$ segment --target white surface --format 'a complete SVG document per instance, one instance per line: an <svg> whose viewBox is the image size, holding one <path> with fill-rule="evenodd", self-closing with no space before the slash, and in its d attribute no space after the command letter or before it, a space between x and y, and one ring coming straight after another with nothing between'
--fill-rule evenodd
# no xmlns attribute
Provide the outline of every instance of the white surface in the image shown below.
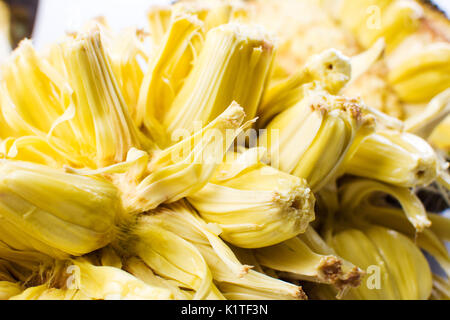
<svg viewBox="0 0 450 320"><path fill-rule="evenodd" d="M444 9L450 16L450 0L435 0L435 2L439 4L442 9Z"/></svg>

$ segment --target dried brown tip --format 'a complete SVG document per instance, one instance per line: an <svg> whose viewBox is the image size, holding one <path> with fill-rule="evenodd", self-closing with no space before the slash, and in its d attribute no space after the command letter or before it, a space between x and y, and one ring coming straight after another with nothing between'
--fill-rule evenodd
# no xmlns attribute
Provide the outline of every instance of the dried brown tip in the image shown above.
<svg viewBox="0 0 450 320"><path fill-rule="evenodd" d="M308 300L308 297L301 286L297 286L298 290L296 292L294 296L296 299L303 300Z"/></svg>
<svg viewBox="0 0 450 320"><path fill-rule="evenodd" d="M359 122L362 121L362 103L360 99L358 98L336 97L336 101L339 105L339 109L340 109L348 113L352 116L352 118Z"/></svg>
<svg viewBox="0 0 450 320"><path fill-rule="evenodd" d="M347 273L340 275L338 280L336 281L335 285L337 289L342 290L347 287L358 287L361 283L362 277L363 277L365 273L359 268L355 266L352 270Z"/></svg>
<svg viewBox="0 0 450 320"><path fill-rule="evenodd" d="M332 285L341 292L351 287L358 287L365 273L359 268L355 266L349 271L345 272L342 269L342 261L337 258L333 256L327 256L322 259L319 268L319 276L327 283Z"/></svg>
<svg viewBox="0 0 450 320"><path fill-rule="evenodd" d="M327 256L323 258L322 258L318 268L318 271L319 275L325 282L333 284L339 280L339 276L342 272L342 263L340 260L333 256Z"/></svg>
<svg viewBox="0 0 450 320"><path fill-rule="evenodd" d="M150 33L146 31L142 28L138 28L137 30L136 28L136 35L140 41L143 41L146 37L150 36Z"/></svg>
<svg viewBox="0 0 450 320"><path fill-rule="evenodd" d="M242 265L240 272L238 273L238 277L241 278L246 275L248 274L249 270L253 268L253 266L247 265Z"/></svg>

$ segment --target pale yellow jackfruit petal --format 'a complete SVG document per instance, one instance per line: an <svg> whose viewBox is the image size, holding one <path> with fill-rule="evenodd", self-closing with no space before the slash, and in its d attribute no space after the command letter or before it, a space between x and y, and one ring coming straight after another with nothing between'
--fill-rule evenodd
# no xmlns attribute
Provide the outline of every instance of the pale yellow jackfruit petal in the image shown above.
<svg viewBox="0 0 450 320"><path fill-rule="evenodd" d="M420 232L431 226L431 222L428 218L424 207L419 198L415 195L413 191L407 188L394 186L372 180L360 179L351 179L340 187L341 210L349 215L356 214L357 216L358 206L369 198L376 192L380 192L388 194L392 196L398 200L411 224Z"/></svg>
<svg viewBox="0 0 450 320"><path fill-rule="evenodd" d="M72 137L66 137L70 139L76 139L79 144L80 152L93 158L99 167L113 164L125 160L127 152L133 147L140 148L140 141L138 131L132 120L103 46L99 31L94 30L64 44L65 63L70 84L74 91L72 97L75 110L74 116L69 121L74 128Z"/></svg>
<svg viewBox="0 0 450 320"><path fill-rule="evenodd" d="M283 171L307 180L313 191L318 191L332 179L341 174L341 167L352 155L363 138L373 131L373 117L364 115L362 105L356 100L331 95L321 90L310 90L306 97L290 108L286 110L273 119L259 138L259 145L266 147L269 151L271 165Z"/></svg>
<svg viewBox="0 0 450 320"><path fill-rule="evenodd" d="M245 116L242 108L234 103L218 117L202 129L191 135L186 132L185 139L169 148L155 154L148 166L148 175L142 180L134 181L130 184L126 182L119 186L123 194L123 202L130 211L144 211L153 209L162 203L174 202L195 192L205 185L213 173L217 165L221 163L224 155L238 134L244 129L240 126ZM131 175L131 179L137 179Z"/></svg>
<svg viewBox="0 0 450 320"><path fill-rule="evenodd" d="M438 170L438 160L435 152L431 146L424 140L417 136L406 132L389 131L385 130L371 135L362 141L352 158L345 164L345 171L350 174L373 179L403 187L426 186L437 178Z"/></svg>
<svg viewBox="0 0 450 320"><path fill-rule="evenodd" d="M200 215L205 221L218 224L222 230L221 237L236 246L246 248L258 248L279 243L304 232L309 223L314 219L314 207L315 199L310 189L304 180L277 170L261 162L256 161L240 172L236 174L235 168L227 163L218 167L215 178L202 189L187 198L198 211ZM238 158L231 162L239 162L243 158ZM252 152L252 149L245 152Z"/></svg>
<svg viewBox="0 0 450 320"><path fill-rule="evenodd" d="M15 283L6 281L0 281L0 300L7 300L14 296L20 294L23 290L20 284Z"/></svg>
<svg viewBox="0 0 450 320"><path fill-rule="evenodd" d="M2 195L0 201L1 225L0 239L14 249L23 250L36 250L58 258L70 255L81 255L102 247L111 241L115 233L115 222L121 211L121 204L115 187L104 179L85 177L65 173L59 170L24 162L16 162L5 160L0 160L0 187Z"/></svg>
<svg viewBox="0 0 450 320"><path fill-rule="evenodd" d="M222 113L232 101L236 101L244 108L247 120L252 119L255 115L264 89L266 84L275 51L273 42L262 28L231 23L212 29L206 36L205 42L193 68L179 93L175 98L166 115L163 122L168 132L173 132L177 129L183 129L192 132L197 124L203 126Z"/></svg>

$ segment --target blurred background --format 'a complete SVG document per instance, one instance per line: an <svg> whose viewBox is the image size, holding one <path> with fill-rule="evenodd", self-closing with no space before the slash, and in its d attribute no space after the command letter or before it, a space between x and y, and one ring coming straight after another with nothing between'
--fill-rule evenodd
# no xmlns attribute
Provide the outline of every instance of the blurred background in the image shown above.
<svg viewBox="0 0 450 320"><path fill-rule="evenodd" d="M39 0L38 8L33 36L36 47L41 47L48 43L50 43L61 37L65 31L74 31L79 29L90 19L100 16L104 16L113 30L119 30L125 27L142 27L146 26L146 12L151 5L166 4L171 2L166 0ZM36 0L30 2L36 2Z"/></svg>
<svg viewBox="0 0 450 320"><path fill-rule="evenodd" d="M21 39L32 36L34 44L38 49L57 40L67 32L76 31L89 20L95 17L102 16L106 17L109 24L115 30L133 26L142 27L146 26L145 17L146 12L150 6L171 3L167 0L0 0L0 24L3 29L8 28L7 24L11 24L10 31L10 40L14 47Z"/></svg>
<svg viewBox="0 0 450 320"><path fill-rule="evenodd" d="M145 13L150 6L170 3L172 1L166 0L0 0L7 4L11 10L11 21L13 26L10 30L12 43L16 44L19 40L32 34L34 44L39 48L60 38L64 33L79 29L85 22L94 17L101 16L106 17L109 24L115 30L128 26L144 27L146 25L145 20ZM443 10L450 14L450 0L435 0L434 2ZM4 15L0 15L0 23L5 24L7 19Z"/></svg>

